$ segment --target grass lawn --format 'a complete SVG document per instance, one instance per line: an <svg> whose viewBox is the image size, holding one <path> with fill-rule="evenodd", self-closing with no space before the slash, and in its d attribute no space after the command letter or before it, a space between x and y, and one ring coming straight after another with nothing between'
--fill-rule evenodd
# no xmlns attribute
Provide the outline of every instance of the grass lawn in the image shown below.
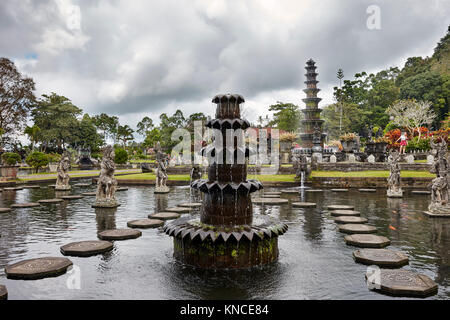
<svg viewBox="0 0 450 320"><path fill-rule="evenodd" d="M70 171L69 173L71 178L78 177L84 177L89 178L96 177L98 176L100 172L99 170L95 171L90 171L82 170L80 171ZM23 179L19 178L15 181L20 182L32 181L41 180L49 180L56 179L56 173L53 173L53 176L51 176L51 173L43 173L43 176L41 176L34 178L31 176L36 176L41 175L40 173L38 174L30 174L31 178ZM130 176L132 176L131 173L135 172L133 171L122 171L124 172L120 172L120 174L125 174L130 173ZM83 172L85 172L83 173L89 172L89 174L79 174Z"/></svg>
<svg viewBox="0 0 450 320"><path fill-rule="evenodd" d="M389 177L390 172L387 170L377 171L376 169L371 171L356 171L352 172L330 171L313 171L311 176L314 177L362 177L360 178L369 177ZM401 171L401 177L430 177L434 178L436 174L432 174L427 171Z"/></svg>

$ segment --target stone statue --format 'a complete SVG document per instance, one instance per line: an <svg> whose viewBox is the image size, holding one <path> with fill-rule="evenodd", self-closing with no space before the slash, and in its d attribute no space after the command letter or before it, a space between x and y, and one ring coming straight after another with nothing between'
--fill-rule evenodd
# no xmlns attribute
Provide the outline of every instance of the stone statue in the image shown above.
<svg viewBox="0 0 450 320"><path fill-rule="evenodd" d="M388 185L387 196L390 197L402 197L403 193L400 181L401 181L400 176L400 165L399 167L400 154L396 151L392 151L388 158L388 163L390 170L390 175L388 179Z"/></svg>
<svg viewBox="0 0 450 320"><path fill-rule="evenodd" d="M61 159L58 165L57 170L57 178L55 186L55 190L60 191L67 191L71 189L70 185L69 184L70 177L68 173L70 166L70 156L68 152L66 151L65 150L61 157Z"/></svg>
<svg viewBox="0 0 450 320"><path fill-rule="evenodd" d="M160 145L158 141L156 148L157 152L156 159L157 163L156 178L156 182L155 193L167 193L171 190L167 187L166 182L168 178L166 171L167 163L167 159L166 155L162 152Z"/></svg>
<svg viewBox="0 0 450 320"><path fill-rule="evenodd" d="M448 149L446 141L443 139L439 144L431 140L430 144L432 148L432 152L435 158L432 167L430 171L436 174L436 178L432 180L431 187L431 202L428 208L430 214L450 214L450 206L448 202L450 196L449 193L450 192L449 188L450 182L449 167L447 151Z"/></svg>
<svg viewBox="0 0 450 320"><path fill-rule="evenodd" d="M308 160L306 155L297 153L294 153L293 165L296 175L295 179L301 179L302 175L302 171L304 176L304 180L308 179L311 173L311 167L308 163Z"/></svg>
<svg viewBox="0 0 450 320"><path fill-rule="evenodd" d="M103 158L102 158L100 175L98 179L97 188L96 199L95 203L92 207L101 208L114 208L120 205L117 201L115 197L117 186L117 181L114 176L115 167L114 158L115 157L114 150L112 146L108 145L103 151Z"/></svg>

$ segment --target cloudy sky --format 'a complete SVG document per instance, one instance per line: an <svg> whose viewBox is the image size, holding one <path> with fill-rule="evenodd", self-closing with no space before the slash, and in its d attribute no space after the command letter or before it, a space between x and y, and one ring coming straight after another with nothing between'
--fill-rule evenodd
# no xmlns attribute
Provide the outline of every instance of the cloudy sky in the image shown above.
<svg viewBox="0 0 450 320"><path fill-rule="evenodd" d="M319 0L159 0L22 0L16 1L0 0L0 55L13 59L21 71L33 77L37 86L37 94L53 92L66 96L85 111L91 114L105 113L119 115L121 123L134 125L146 115L156 120L161 112L173 113L179 107L187 115L196 111L213 115L211 99L217 93L240 93L246 98L246 114L253 122L260 114L265 116L269 105L277 101L292 102L303 106L304 66L307 59L312 58L317 62L323 106L332 102L332 87L336 85L336 70L342 67L347 79L359 71L375 71L392 66L402 66L408 56L430 56L437 41L444 36L450 23L450 1L446 0Z"/></svg>

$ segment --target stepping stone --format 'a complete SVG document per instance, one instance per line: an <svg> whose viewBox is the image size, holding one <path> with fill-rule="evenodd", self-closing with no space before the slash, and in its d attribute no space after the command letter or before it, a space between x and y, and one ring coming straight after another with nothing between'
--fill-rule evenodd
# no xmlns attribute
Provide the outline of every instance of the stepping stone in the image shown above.
<svg viewBox="0 0 450 320"><path fill-rule="evenodd" d="M354 208L354 206L348 205L329 205L328 204L327 209L332 210L353 210Z"/></svg>
<svg viewBox="0 0 450 320"><path fill-rule="evenodd" d="M86 192L81 194L84 196L96 196L96 192Z"/></svg>
<svg viewBox="0 0 450 320"><path fill-rule="evenodd" d="M358 191L363 192L375 192L378 190L374 189L358 189Z"/></svg>
<svg viewBox="0 0 450 320"><path fill-rule="evenodd" d="M50 185L47 185L48 188L55 188L56 185L54 184Z"/></svg>
<svg viewBox="0 0 450 320"><path fill-rule="evenodd" d="M80 195L69 195L67 196L62 196L61 199L68 200L74 200L81 199L84 197Z"/></svg>
<svg viewBox="0 0 450 320"><path fill-rule="evenodd" d="M107 230L103 231L98 234L98 237L103 240L121 240L134 239L139 237L142 235L141 231L133 229L115 229L111 230Z"/></svg>
<svg viewBox="0 0 450 320"><path fill-rule="evenodd" d="M347 192L350 190L348 189L331 189L332 192Z"/></svg>
<svg viewBox="0 0 450 320"><path fill-rule="evenodd" d="M113 243L106 241L102 241L94 240L92 241L86 241L76 242L70 243L60 247L61 253L66 256L87 257L107 252L113 249Z"/></svg>
<svg viewBox="0 0 450 320"><path fill-rule="evenodd" d="M117 192L122 191L126 191L129 189L125 187L120 187L116 189Z"/></svg>
<svg viewBox="0 0 450 320"><path fill-rule="evenodd" d="M6 213L11 211L11 208L0 208L0 213Z"/></svg>
<svg viewBox="0 0 450 320"><path fill-rule="evenodd" d="M299 194L300 190L298 189L284 189L280 191L283 193L292 194Z"/></svg>
<svg viewBox="0 0 450 320"><path fill-rule="evenodd" d="M63 202L63 199L58 199L54 198L56 199L47 199L39 200L38 203L43 204L53 204Z"/></svg>
<svg viewBox="0 0 450 320"><path fill-rule="evenodd" d="M294 207L305 208L309 208L316 207L316 203L308 202L293 202L292 205Z"/></svg>
<svg viewBox="0 0 450 320"><path fill-rule="evenodd" d="M439 218L450 218L450 213L435 213L427 211L424 211L424 215L425 214L428 216L434 218L432 217Z"/></svg>
<svg viewBox="0 0 450 320"><path fill-rule="evenodd" d="M337 223L344 224L363 224L368 222L369 221L365 218L353 216L339 216L335 218L334 217L334 221Z"/></svg>
<svg viewBox="0 0 450 320"><path fill-rule="evenodd" d="M267 205L280 205L289 203L289 200L287 199L275 198L253 198L252 201L252 203L256 204Z"/></svg>
<svg viewBox="0 0 450 320"><path fill-rule="evenodd" d="M346 244L365 248L382 248L387 246L390 244L390 240L384 236L380 236L372 234L351 234L353 235L348 235L344 237Z"/></svg>
<svg viewBox="0 0 450 320"><path fill-rule="evenodd" d="M192 208L184 207L172 207L170 208L166 208L165 211L168 212L172 212L181 214L184 213L190 213L192 210Z"/></svg>
<svg viewBox="0 0 450 320"><path fill-rule="evenodd" d="M34 280L41 279L49 277L55 277L64 274L71 265L72 267L72 261L66 258L56 257L46 257L42 258L32 259L22 261L8 266L4 269L8 279L13 279Z"/></svg>
<svg viewBox="0 0 450 320"><path fill-rule="evenodd" d="M338 227L340 232L348 234L364 234L375 233L378 229L375 227L363 224L343 224Z"/></svg>
<svg viewBox="0 0 450 320"><path fill-rule="evenodd" d="M4 285L0 285L0 300L7 300L8 294L8 292L5 286Z"/></svg>
<svg viewBox="0 0 450 320"><path fill-rule="evenodd" d="M127 222L127 226L131 228L141 228L145 229L150 228L156 228L161 226L164 225L164 221L163 220L153 219L143 219L139 220L136 220Z"/></svg>
<svg viewBox="0 0 450 320"><path fill-rule="evenodd" d="M265 194L261 197L264 198L280 198L280 195L273 195L269 194Z"/></svg>
<svg viewBox="0 0 450 320"><path fill-rule="evenodd" d="M430 191L420 190L414 190L416 191L412 191L412 194L426 195L430 195L431 193Z"/></svg>
<svg viewBox="0 0 450 320"><path fill-rule="evenodd" d="M38 203L22 203L20 204L13 204L12 203L11 208L26 208L37 207L41 205Z"/></svg>
<svg viewBox="0 0 450 320"><path fill-rule="evenodd" d="M41 188L40 186L36 185L26 185L21 188L26 189L37 189Z"/></svg>
<svg viewBox="0 0 450 320"><path fill-rule="evenodd" d="M360 212L359 211L349 210L333 210L332 212L331 210L331 215L334 216L360 216Z"/></svg>
<svg viewBox="0 0 450 320"><path fill-rule="evenodd" d="M202 203L194 202L192 203L183 203L178 205L178 207L184 207L193 208L197 208L202 206Z"/></svg>
<svg viewBox="0 0 450 320"><path fill-rule="evenodd" d="M264 195L280 195L283 193L276 191L267 191L269 192L264 192Z"/></svg>
<svg viewBox="0 0 450 320"><path fill-rule="evenodd" d="M373 275L369 270L366 274L367 282L371 289L377 291L396 296L408 296L425 297L438 293L438 285L427 276L410 271L401 269L381 269Z"/></svg>
<svg viewBox="0 0 450 320"><path fill-rule="evenodd" d="M180 214L173 212L161 212L157 213L148 215L148 218L152 219L165 220L169 220L178 219L180 216Z"/></svg>
<svg viewBox="0 0 450 320"><path fill-rule="evenodd" d="M382 267L401 267L408 264L409 262L408 256L402 252L385 249L360 249L353 252L353 256L356 262L361 263L367 265L376 265Z"/></svg>
<svg viewBox="0 0 450 320"><path fill-rule="evenodd" d="M324 191L321 189L306 189L305 192L317 193L322 192Z"/></svg>
<svg viewBox="0 0 450 320"><path fill-rule="evenodd" d="M19 190L14 187L7 187L2 189L4 190L2 191L14 191Z"/></svg>
<svg viewBox="0 0 450 320"><path fill-rule="evenodd" d="M88 187L92 186L92 184L86 183L76 183L78 184L74 184L73 186L80 187Z"/></svg>

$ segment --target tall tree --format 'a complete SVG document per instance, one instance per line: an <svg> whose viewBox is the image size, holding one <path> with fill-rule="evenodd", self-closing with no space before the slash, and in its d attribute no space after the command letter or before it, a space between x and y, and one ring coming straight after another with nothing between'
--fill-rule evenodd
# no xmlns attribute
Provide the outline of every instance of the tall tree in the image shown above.
<svg viewBox="0 0 450 320"><path fill-rule="evenodd" d="M92 119L94 124L99 130L103 131L103 135L105 139L111 138L114 140L114 144L117 140L117 132L119 125L119 120L117 116L110 116L104 113L102 113L102 114L94 116Z"/></svg>
<svg viewBox="0 0 450 320"><path fill-rule="evenodd" d="M73 141L71 143L72 147L77 148L75 147L89 148L93 152L99 152L100 148L104 143L103 136L98 132L93 120L88 114L84 114L82 118L78 123L77 127L75 128L74 137Z"/></svg>
<svg viewBox="0 0 450 320"><path fill-rule="evenodd" d="M67 143L69 144L73 143L76 138L74 129L78 127L78 122L77 117L82 113L81 109L72 104L71 100L63 96L58 95L54 92L49 95L42 95L42 98L38 102L36 108L32 110L32 115L34 122L40 129L38 136L40 142L42 142L44 150L49 146L64 148Z"/></svg>
<svg viewBox="0 0 450 320"><path fill-rule="evenodd" d="M150 118L146 116L137 124L137 132L141 135L146 135L147 130L148 131L151 131L154 127L153 120Z"/></svg>
<svg viewBox="0 0 450 320"><path fill-rule="evenodd" d="M122 141L124 149L126 146L128 141L132 140L134 139L133 132L134 134L134 130L130 127L127 125L121 126L119 125L117 132L117 136L118 140Z"/></svg>
<svg viewBox="0 0 450 320"><path fill-rule="evenodd" d="M40 133L41 130L40 129L37 125L33 125L32 127L27 126L24 131L24 135L25 133L28 137L31 143L31 150L34 150L35 145L38 141L38 137Z"/></svg>
<svg viewBox="0 0 450 320"><path fill-rule="evenodd" d="M3 131L2 140L0 141L0 145L3 145L4 139L17 132L21 132L25 126L27 117L35 102L35 96L33 92L35 89L35 83L31 78L21 75L12 61L6 58L0 58L0 127Z"/></svg>
<svg viewBox="0 0 450 320"><path fill-rule="evenodd" d="M274 115L273 120L269 122L269 125L274 126L281 130L292 132L296 131L300 126L300 121L303 115L300 110L299 106L289 103L277 102L277 104L272 105L269 107L269 111L274 111Z"/></svg>

